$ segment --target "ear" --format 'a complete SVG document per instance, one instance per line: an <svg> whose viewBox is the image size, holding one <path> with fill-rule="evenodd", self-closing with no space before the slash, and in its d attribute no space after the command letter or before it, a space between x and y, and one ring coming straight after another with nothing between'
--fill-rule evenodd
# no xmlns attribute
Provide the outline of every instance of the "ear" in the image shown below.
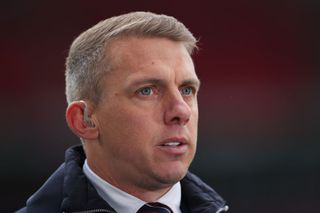
<svg viewBox="0 0 320 213"><path fill-rule="evenodd" d="M85 101L75 101L71 103L70 103L66 111L66 120L69 127L72 131L75 134L80 137L84 139L91 140L97 139L99 134L98 128L90 118L91 112L88 105Z"/></svg>

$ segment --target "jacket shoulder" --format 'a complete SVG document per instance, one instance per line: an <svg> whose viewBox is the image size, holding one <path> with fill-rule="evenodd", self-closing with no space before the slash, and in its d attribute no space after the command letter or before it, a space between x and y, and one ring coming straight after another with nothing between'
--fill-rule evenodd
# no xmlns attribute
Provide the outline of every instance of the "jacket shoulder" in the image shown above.
<svg viewBox="0 0 320 213"><path fill-rule="evenodd" d="M17 213L25 213L30 212L34 213L47 212L47 213L52 212L59 212L62 198L62 192L64 177L63 179L64 173L64 164L62 164L36 192L28 199L26 203L26 207L23 208L17 211Z"/></svg>

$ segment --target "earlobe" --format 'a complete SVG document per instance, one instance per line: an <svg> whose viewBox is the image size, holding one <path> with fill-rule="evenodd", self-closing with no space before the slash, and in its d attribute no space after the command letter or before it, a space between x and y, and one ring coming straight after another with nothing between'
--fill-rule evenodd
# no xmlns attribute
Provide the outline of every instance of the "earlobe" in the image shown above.
<svg viewBox="0 0 320 213"><path fill-rule="evenodd" d="M90 118L90 110L86 102L82 101L75 101L71 103L70 103L66 111L66 120L69 127L76 135L84 139L91 140L97 139L99 133L98 129L94 123Z"/></svg>

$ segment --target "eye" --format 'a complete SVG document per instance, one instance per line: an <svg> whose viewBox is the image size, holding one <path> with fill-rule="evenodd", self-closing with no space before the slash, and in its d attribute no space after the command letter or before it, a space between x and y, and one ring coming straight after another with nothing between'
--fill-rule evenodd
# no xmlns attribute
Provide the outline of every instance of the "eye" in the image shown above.
<svg viewBox="0 0 320 213"><path fill-rule="evenodd" d="M139 94L143 96L149 96L153 94L153 90L152 87L143 87L145 88L140 88L142 89L138 90L138 94Z"/></svg>
<svg viewBox="0 0 320 213"><path fill-rule="evenodd" d="M185 96L189 96L193 94L194 90L192 87L184 87L180 90L181 92L181 94Z"/></svg>

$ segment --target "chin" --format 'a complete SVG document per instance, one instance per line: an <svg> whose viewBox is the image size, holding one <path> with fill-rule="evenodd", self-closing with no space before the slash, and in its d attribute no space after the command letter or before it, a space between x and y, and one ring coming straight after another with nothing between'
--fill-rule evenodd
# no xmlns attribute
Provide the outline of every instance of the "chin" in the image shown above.
<svg viewBox="0 0 320 213"><path fill-rule="evenodd" d="M140 183L143 188L146 188L151 191L156 190L167 188L172 186L178 182L186 175L187 171L187 169L160 169L155 172L149 174L147 178L144 178L139 181L141 181Z"/></svg>
<svg viewBox="0 0 320 213"><path fill-rule="evenodd" d="M180 181L186 175L187 171L187 169L171 169L171 171L167 170L163 173L162 174L158 174L158 181L163 184L173 185L174 184Z"/></svg>

